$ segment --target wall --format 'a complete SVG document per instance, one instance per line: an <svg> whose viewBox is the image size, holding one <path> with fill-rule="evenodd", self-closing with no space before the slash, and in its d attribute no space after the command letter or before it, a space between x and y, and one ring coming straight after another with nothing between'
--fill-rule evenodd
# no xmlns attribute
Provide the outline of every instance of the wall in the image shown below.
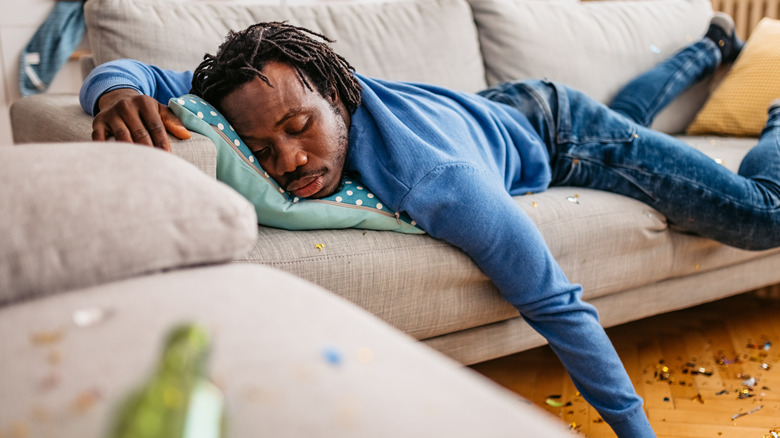
<svg viewBox="0 0 780 438"><path fill-rule="evenodd" d="M12 144L12 139L10 123L8 112L11 103L21 97L18 84L19 57L22 50L27 44L32 36L48 15L54 4L55 0L0 0L0 57L0 112L0 145ZM67 64L58 74L48 92L63 92L76 93L81 83L81 75L77 60ZM85 41L80 48L86 48Z"/></svg>
<svg viewBox="0 0 780 438"><path fill-rule="evenodd" d="M712 5L714 10L726 12L734 18L738 35L743 39L747 39L752 31L761 19L765 17L776 18L780 18L780 0L712 0Z"/></svg>

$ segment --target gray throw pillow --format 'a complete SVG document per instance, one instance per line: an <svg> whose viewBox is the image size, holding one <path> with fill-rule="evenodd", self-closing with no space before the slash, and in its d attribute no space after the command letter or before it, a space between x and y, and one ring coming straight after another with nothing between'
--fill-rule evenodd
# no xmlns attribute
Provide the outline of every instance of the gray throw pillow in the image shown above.
<svg viewBox="0 0 780 438"><path fill-rule="evenodd" d="M0 147L0 296L0 304L29 299L62 291L94 285L138 275L181 267L229 261L247 251L257 238L257 222L253 206L235 191L204 174L191 164L167 153L149 148L119 143L68 143Z"/></svg>

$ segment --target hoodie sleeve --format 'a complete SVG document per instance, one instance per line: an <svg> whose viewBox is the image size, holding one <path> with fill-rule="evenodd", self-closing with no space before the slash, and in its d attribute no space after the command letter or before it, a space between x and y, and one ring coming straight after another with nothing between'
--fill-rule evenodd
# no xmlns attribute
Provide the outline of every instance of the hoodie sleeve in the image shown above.
<svg viewBox="0 0 780 438"><path fill-rule="evenodd" d="M595 307L581 300L582 290L580 285L570 283L553 257L537 227L506 191L501 180L466 163L438 166L412 187L400 206L431 236L444 240L463 250L496 285L504 298L517 308L525 320L547 340L566 368L579 391L621 436L651 436L652 430L642 409L642 400L634 390L633 385L609 339L600 324Z"/></svg>
<svg viewBox="0 0 780 438"><path fill-rule="evenodd" d="M80 103L85 112L93 116L99 112L97 105L100 98L106 92L122 88L128 88L133 89L142 94L151 96L165 105L171 97L177 97L187 93L191 90L192 71L176 71L163 69L133 60L127 59L121 59L103 64L95 68L83 82L80 92Z"/></svg>

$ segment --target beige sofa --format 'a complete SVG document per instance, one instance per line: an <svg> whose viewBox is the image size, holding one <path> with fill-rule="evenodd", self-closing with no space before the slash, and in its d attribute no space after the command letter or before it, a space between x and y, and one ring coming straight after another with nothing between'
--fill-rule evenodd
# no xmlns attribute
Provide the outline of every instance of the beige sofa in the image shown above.
<svg viewBox="0 0 780 438"><path fill-rule="evenodd" d="M707 0L670 0L579 3L572 0L405 0L387 3L352 1L283 6L227 1L91 0L86 3L88 34L95 63L127 56L174 70L194 67L206 51L213 53L229 28L242 28L256 21L282 19L318 30L337 40L336 49L364 74L393 79L431 82L471 92L503 80L533 77L564 81L605 102L632 77L704 34L712 12ZM528 349L545 343L509 305L503 302L493 285L460 250L428 236L358 230L290 231L261 227L252 249L234 259L236 263L272 266L313 282L353 302L424 343L467 365ZM561 187L515 199L537 224L568 278L584 286L584 297L599 309L603 325L610 326L780 283L780 250L757 252L741 251L673 229L660 214L643 204L620 196L584 189ZM76 95L47 95L21 100L11 107L15 142L89 140L90 120L78 106ZM654 127L675 134L682 132L708 94L706 82L690 91L659 116ZM755 139L712 137L685 137L691 144L734 170ZM191 140L173 143L174 154L215 176L215 149L207 138L197 135Z"/></svg>
<svg viewBox="0 0 780 438"><path fill-rule="evenodd" d="M241 195L182 160L160 151L124 144L91 142L0 147L0 360L0 435L10 437L106 438L122 402L154 372L165 336L180 323L195 323L209 331L211 348L206 374L222 391L216 406L224 411L229 437L275 436L285 437L514 437L520 429L528 436L570 437L565 424L460 364L425 347L359 307L315 285L274 268L227 263L250 248L258 237L255 210ZM198 436L211 436L204 427Z"/></svg>

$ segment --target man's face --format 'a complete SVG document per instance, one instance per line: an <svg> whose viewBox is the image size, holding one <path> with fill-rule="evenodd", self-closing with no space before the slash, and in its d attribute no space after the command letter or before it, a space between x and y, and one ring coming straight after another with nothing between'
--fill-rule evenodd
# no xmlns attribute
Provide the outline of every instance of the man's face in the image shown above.
<svg viewBox="0 0 780 438"><path fill-rule="evenodd" d="M334 91L331 97L324 97L316 91L309 90L300 79L294 68L279 62L270 62L261 70L273 87L257 77L228 94L221 103L223 113L253 153L264 170L283 188L294 196L302 198L321 198L332 194L339 186L346 156L350 118L349 113Z"/></svg>

